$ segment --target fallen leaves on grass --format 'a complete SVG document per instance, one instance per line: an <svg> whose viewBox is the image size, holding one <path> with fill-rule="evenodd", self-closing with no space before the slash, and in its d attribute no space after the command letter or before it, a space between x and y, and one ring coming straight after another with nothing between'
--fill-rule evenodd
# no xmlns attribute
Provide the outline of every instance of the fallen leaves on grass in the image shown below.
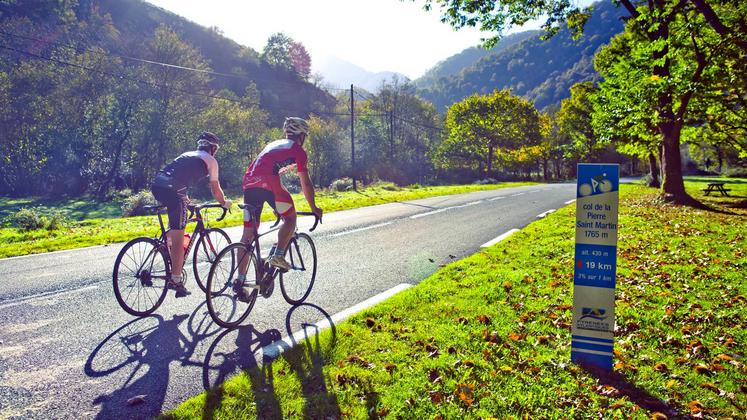
<svg viewBox="0 0 747 420"><path fill-rule="evenodd" d="M461 383L456 386L455 393L458 398L464 403L469 406L474 402L474 393L475 385L468 383Z"/></svg>
<svg viewBox="0 0 747 420"><path fill-rule="evenodd" d="M698 364L694 366L695 371L700 374L703 374L708 375L712 374L712 370L707 366L703 364Z"/></svg>
<svg viewBox="0 0 747 420"><path fill-rule="evenodd" d="M687 404L693 414L695 414L699 413L703 411L705 407L704 406L701 402L697 400L692 400L694 401L691 401Z"/></svg>

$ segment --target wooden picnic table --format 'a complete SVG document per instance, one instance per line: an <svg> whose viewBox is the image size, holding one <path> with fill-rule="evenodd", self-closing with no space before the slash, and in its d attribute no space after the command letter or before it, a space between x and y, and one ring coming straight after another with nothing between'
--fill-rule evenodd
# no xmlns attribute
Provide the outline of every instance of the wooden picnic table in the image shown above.
<svg viewBox="0 0 747 420"><path fill-rule="evenodd" d="M711 192L720 192L722 196L728 196L728 191L730 191L730 189L726 189L724 188L725 182L712 182L714 183L709 183L707 184L707 188L703 189L704 193L704 195L708 196Z"/></svg>

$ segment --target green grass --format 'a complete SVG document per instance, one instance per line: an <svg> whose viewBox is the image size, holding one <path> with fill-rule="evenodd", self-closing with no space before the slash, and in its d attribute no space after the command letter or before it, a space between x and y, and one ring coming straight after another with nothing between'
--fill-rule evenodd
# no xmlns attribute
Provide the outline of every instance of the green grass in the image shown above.
<svg viewBox="0 0 747 420"><path fill-rule="evenodd" d="M37 208L46 213L55 210L61 210L69 219L78 221L93 218L111 218L121 216L121 201L116 200L104 202L98 201L94 198L90 197L85 197L69 200L53 200L35 197L36 198L16 198L0 197L0 220L22 208Z"/></svg>
<svg viewBox="0 0 747 420"><path fill-rule="evenodd" d="M734 198L703 198L699 182L687 182L688 191L722 213L660 204L657 191L636 185L623 185L621 194L617 290L617 321L614 376L602 380L569 363L575 207L570 205L533 224L503 242L444 268L414 287L320 334L319 339L296 347L260 369L248 370L189 400L164 416L168 418L288 418L365 417L416 418L521 418L527 416L546 418L651 418L658 412L672 417L693 415L711 418L742 417L747 403L747 370L745 366L747 283L747 210L737 204L747 196L747 184L732 184Z"/></svg>
<svg viewBox="0 0 747 420"><path fill-rule="evenodd" d="M42 229L27 231L11 227L0 228L0 258L111 243L122 242L138 236L154 236L159 230L155 216L147 216L123 218L110 216L120 214L119 202L92 204L86 205L86 200L80 200L64 202L47 202L37 199L12 199L2 198L0 202L0 212L11 213L22 207L42 206L62 210L73 220L64 229L50 230ZM424 187L406 187L395 189L389 186L372 186L358 191L337 192L321 191L317 193L316 203L328 213L335 211L386 203L411 200L429 197L533 184L525 182L514 182L489 185L467 185ZM209 223L213 227L237 226L242 224L242 212L234 206L233 212L223 221ZM302 195L294 193L293 197L299 211L308 211L308 206ZM268 205L261 219L268 220L274 217ZM207 216L213 221L220 213L217 209ZM241 202L244 198L235 198L233 202Z"/></svg>

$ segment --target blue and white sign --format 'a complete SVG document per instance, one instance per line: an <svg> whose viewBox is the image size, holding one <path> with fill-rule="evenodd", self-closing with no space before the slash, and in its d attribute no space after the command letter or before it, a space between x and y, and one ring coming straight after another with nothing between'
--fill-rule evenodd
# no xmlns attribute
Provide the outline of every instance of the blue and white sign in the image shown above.
<svg viewBox="0 0 747 420"><path fill-rule="evenodd" d="M575 363L590 365L608 370L612 370L614 328L615 324L614 300L615 290L619 187L619 166L615 164L578 164L576 216L576 232L571 359Z"/></svg>

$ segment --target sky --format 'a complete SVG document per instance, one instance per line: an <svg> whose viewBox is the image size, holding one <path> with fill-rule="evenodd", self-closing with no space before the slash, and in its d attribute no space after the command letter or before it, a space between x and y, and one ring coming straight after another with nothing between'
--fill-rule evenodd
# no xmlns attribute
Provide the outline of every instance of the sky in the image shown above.
<svg viewBox="0 0 747 420"><path fill-rule="evenodd" d="M456 32L447 24L440 22L439 10L423 11L424 0L270 0L146 0L153 4L175 13L203 26L219 28L226 37L261 53L269 36L277 32L282 32L304 45L312 58L312 71L328 57L336 57L373 72L392 71L401 73L412 79L419 77L438 62L467 48L477 45L485 34L471 27ZM518 30L537 29L538 22Z"/></svg>

